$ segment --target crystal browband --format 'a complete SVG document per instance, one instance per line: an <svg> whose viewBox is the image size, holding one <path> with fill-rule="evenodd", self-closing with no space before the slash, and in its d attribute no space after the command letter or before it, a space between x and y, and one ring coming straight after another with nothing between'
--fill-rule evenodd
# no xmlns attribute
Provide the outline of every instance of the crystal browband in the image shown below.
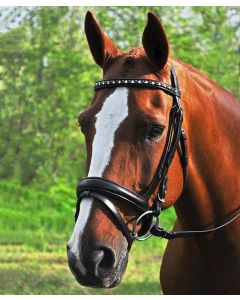
<svg viewBox="0 0 240 300"><path fill-rule="evenodd" d="M104 88L123 87L145 88L158 89L162 90L171 95L175 95L176 96L181 97L181 94L179 90L175 88L170 85L156 80L144 79L108 79L110 80L105 80L97 81L94 85L94 90L96 91Z"/></svg>

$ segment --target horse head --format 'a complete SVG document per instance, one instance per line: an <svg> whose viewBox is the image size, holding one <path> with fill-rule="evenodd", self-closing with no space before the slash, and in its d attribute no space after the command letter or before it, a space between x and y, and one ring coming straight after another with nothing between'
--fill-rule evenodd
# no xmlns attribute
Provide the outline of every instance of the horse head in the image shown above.
<svg viewBox="0 0 240 300"><path fill-rule="evenodd" d="M128 230L132 230L135 224L137 233L144 231L144 222L135 223L139 213L138 207L113 195L123 188L123 199L127 192L133 193L132 197L144 197L155 174L166 143L169 124L169 117L173 101L171 93L167 93L160 89L131 87L126 85L115 86L114 78L120 78L126 80L134 78L145 84L148 80L152 84L163 82L171 88L171 68L168 41L160 20L152 13L148 13L148 20L142 36L143 47L134 48L129 51L120 51L105 34L91 13L87 12L85 23L85 30L89 46L94 60L103 70L104 84L113 84L111 88L96 89L92 104L79 117L79 123L86 140L88 176L103 188L107 185L107 191L113 183L112 194L108 194L108 200L103 200L99 195L100 201L94 201L94 194L88 193L81 196L74 230L68 244L68 259L70 268L79 283L83 285L99 287L113 287L119 284L126 268L128 259L128 253L131 246L119 223L123 221ZM168 192L164 204L164 209L175 203L181 194L183 187L183 172L179 155L174 155L168 178ZM154 187L149 195L146 206L151 207L157 195L157 187ZM117 215L122 221L116 222ZM113 206L109 209L109 199ZM145 204L138 199L140 206ZM85 185L90 183L85 180Z"/></svg>

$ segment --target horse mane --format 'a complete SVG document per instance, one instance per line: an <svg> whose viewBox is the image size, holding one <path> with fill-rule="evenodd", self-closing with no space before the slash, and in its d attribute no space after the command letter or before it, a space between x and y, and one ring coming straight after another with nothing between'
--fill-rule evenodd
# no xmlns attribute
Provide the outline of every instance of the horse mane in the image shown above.
<svg viewBox="0 0 240 300"><path fill-rule="evenodd" d="M212 90L217 88L228 94L230 97L230 95L235 98L235 97L232 92L228 90L221 86L212 79L210 78L205 74L200 71L190 64L187 63L183 61L176 57L172 57L172 61L180 65L180 67L183 67L185 71L186 76L187 76L194 80L198 86L202 89L207 93L212 93Z"/></svg>

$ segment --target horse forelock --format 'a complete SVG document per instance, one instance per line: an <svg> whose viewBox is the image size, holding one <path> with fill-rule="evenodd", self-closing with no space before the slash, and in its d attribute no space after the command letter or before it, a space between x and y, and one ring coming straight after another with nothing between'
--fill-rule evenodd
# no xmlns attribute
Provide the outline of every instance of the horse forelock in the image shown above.
<svg viewBox="0 0 240 300"><path fill-rule="evenodd" d="M142 47L135 47L137 48L132 48L128 51L123 51L116 53L110 53L107 56L103 69L103 74L108 77L111 77L114 73L113 77L129 76L128 75L129 71L134 74L132 75L134 76L141 76L137 73L139 72L138 68L142 70L144 73L145 69L147 69L149 73L152 67L149 63L148 59L144 50ZM136 74L133 73L136 71Z"/></svg>

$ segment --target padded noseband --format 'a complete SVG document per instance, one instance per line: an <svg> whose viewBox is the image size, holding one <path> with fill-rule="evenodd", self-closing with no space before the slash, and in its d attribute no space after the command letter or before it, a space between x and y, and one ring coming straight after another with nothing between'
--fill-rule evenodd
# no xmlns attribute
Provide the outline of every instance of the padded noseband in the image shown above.
<svg viewBox="0 0 240 300"><path fill-rule="evenodd" d="M87 191L90 192L95 192L115 199L120 200L126 201L130 203L140 212L145 212L148 208L148 206L145 199L143 198L138 194L130 190L119 184L103 178L101 177L88 177L83 179L82 179L80 183L77 187L77 194L78 198L79 198L83 197L82 193ZM85 192L84 196L87 194Z"/></svg>
<svg viewBox="0 0 240 300"><path fill-rule="evenodd" d="M129 249L132 243L132 239L129 233L129 230L123 219L118 211L109 199L114 199L122 201L128 202L140 213L147 211L148 207L146 200L136 193L128 189L121 185L106 179L98 177L90 177L82 179L77 188L77 196L80 200L86 197L91 197L94 199L99 201L107 207L117 221L128 242ZM78 201L77 204L75 216L75 222L79 214L80 208L80 201Z"/></svg>

